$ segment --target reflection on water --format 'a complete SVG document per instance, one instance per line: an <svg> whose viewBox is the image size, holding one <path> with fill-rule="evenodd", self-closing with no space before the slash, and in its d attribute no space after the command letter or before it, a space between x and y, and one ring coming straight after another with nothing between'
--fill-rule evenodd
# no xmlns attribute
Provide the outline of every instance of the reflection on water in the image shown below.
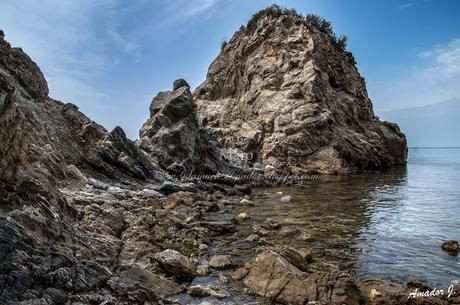
<svg viewBox="0 0 460 305"><path fill-rule="evenodd" d="M407 169L394 170L377 174L364 174L347 177L324 177L304 187L272 189L267 190L267 194L255 200L254 205L233 212L247 211L253 218L240 225L239 239L252 233L251 226L270 217L282 223L283 228L293 228L311 233L312 241L299 238L298 234L283 236L278 233L265 237L274 243L313 248L316 259L313 269L321 269L338 267L357 274L361 278L377 277L394 280L406 281L410 278L417 278L432 286L443 287L460 281L460 261L458 256L451 256L441 250L440 245L446 239L460 239L460 149L411 149ZM234 241L228 240L228 251L237 252L242 249ZM287 194L292 195L294 199L291 203L280 203L279 198Z"/></svg>

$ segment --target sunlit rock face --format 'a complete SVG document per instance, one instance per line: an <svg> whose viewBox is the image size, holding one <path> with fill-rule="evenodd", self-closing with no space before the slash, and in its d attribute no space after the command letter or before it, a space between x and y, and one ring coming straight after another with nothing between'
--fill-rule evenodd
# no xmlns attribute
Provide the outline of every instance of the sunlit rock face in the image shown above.
<svg viewBox="0 0 460 305"><path fill-rule="evenodd" d="M405 163L407 154L406 139L395 124L380 121L375 115L366 89L365 82L357 70L353 56L334 37L292 12L265 12L254 18L247 26L240 29L223 48L208 70L207 78L194 92L203 125L211 129L225 148L238 154L252 153L256 156L253 160L295 172L346 173L361 170L380 170Z"/></svg>

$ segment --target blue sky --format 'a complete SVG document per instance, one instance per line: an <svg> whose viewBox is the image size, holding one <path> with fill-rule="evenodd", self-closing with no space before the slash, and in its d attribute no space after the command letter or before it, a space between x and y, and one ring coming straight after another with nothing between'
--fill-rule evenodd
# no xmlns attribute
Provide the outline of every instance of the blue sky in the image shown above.
<svg viewBox="0 0 460 305"><path fill-rule="evenodd" d="M417 109L434 109L425 105L435 104L452 117L452 103L456 106L460 101L460 0L391 0L379 1L357 0L289 0L284 1L240 0L167 0L161 1L83 0L75 1L53 0L34 1L18 0L0 0L0 26L13 46L20 46L39 64L49 83L51 97L74 103L87 115L110 130L117 125L122 126L130 138L136 138L140 127L148 115L148 107L152 98L158 91L170 89L173 80L182 76L195 88L204 80L208 66L219 52L222 41L227 39L257 11L273 3L296 9L301 13L316 13L331 21L337 34L349 36L348 49L354 53L361 73L366 79L370 96L377 114L384 118L397 120L403 130L421 131L406 119L403 113ZM408 136L411 146L460 146L460 137L452 137L454 127L460 129L459 123L453 122L443 129L450 137ZM438 123L444 123L441 115Z"/></svg>

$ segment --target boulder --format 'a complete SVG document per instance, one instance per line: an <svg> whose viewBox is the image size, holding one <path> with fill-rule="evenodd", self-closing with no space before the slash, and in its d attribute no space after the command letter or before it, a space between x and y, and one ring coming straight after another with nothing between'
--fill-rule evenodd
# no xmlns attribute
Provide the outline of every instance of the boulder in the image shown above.
<svg viewBox="0 0 460 305"><path fill-rule="evenodd" d="M441 247L443 250L452 254L458 254L460 250L459 244L458 241L454 240L448 240L450 241L443 242L441 246Z"/></svg>
<svg viewBox="0 0 460 305"><path fill-rule="evenodd" d="M249 274L245 277L244 282L250 291L280 304L305 304L309 302L317 302L327 304L345 304L356 305L360 304L361 295L356 285L347 275L336 272L329 273L317 272L310 274L303 272L297 268L282 256L273 250L266 250L255 257L251 264Z"/></svg>
<svg viewBox="0 0 460 305"><path fill-rule="evenodd" d="M191 263L189 259L177 251L169 249L160 252L155 254L155 259L164 267L167 272L172 274L180 279L188 280L192 279L195 275L195 266Z"/></svg>

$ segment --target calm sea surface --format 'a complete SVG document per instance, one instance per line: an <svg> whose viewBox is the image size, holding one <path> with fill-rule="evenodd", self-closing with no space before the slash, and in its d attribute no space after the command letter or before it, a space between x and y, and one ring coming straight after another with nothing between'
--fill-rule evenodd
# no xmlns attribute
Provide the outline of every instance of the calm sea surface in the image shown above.
<svg viewBox="0 0 460 305"><path fill-rule="evenodd" d="M260 190L263 194L259 195L250 206L230 206L213 216L217 220L233 217L241 212L246 212L252 217L240 224L237 233L223 236L211 246L211 250L219 254L228 254L242 263L253 256L253 245L244 239L253 232L251 226L272 218L281 223L283 230L271 231L264 238L275 245L287 245L313 249L314 262L310 266L310 270L330 270L339 268L355 275L358 279L379 278L403 282L413 278L424 282L433 288L446 289L450 284L460 284L460 256L452 256L442 250L440 246L443 241L451 239L460 240L460 149L410 149L407 167L382 173L364 174L343 177L335 176L325 176L304 186ZM211 304L225 304L229 300L239 304L266 304L253 296L239 295L235 288L220 282L215 271L208 276L195 278L192 284L211 284L231 291L234 296L224 301L211 299ZM185 293L177 297L185 304L198 304L203 300L195 300ZM281 204L280 197L292 194L293 202ZM307 241L305 235L311 235Z"/></svg>
<svg viewBox="0 0 460 305"><path fill-rule="evenodd" d="M399 281L406 281L411 278L415 278L435 287L442 288L454 283L460 284L460 256L452 256L442 250L440 246L443 241L451 239L460 240L460 149L410 149L407 168L394 170L379 174L364 174L347 177L324 177L301 188L289 188L269 189L264 197L255 200L255 206L242 209L252 215L252 220L241 225L240 230L242 236L251 234L250 226L269 217L273 218L280 222L283 226L311 234L312 240L307 241L291 236L281 236L277 234L267 237L271 242L314 248L317 269L337 268L349 270L361 279L375 277ZM280 203L279 198L287 194L292 195L294 199L291 203Z"/></svg>

